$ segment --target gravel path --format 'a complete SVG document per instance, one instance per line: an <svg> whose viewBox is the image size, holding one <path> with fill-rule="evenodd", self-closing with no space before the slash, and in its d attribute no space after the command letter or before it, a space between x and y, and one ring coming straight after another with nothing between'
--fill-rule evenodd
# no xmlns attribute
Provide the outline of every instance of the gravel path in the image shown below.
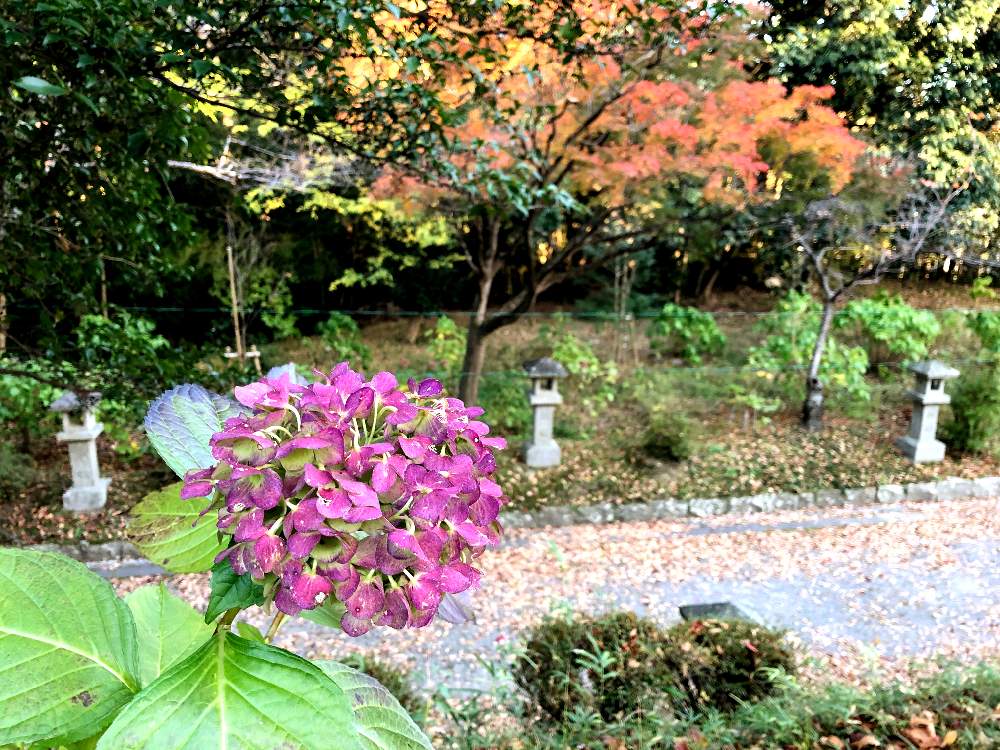
<svg viewBox="0 0 1000 750"><path fill-rule="evenodd" d="M621 524L511 531L503 547L485 557L487 576L474 598L478 622L455 626L440 622L422 630L397 632L382 628L356 640L297 618L284 625L277 643L310 657L334 657L357 651L407 664L424 687L485 688L490 678L479 660L493 660L515 641L518 632L550 613L567 607L584 613L626 607L666 623L675 621L680 604L729 600L760 617L765 623L790 629L792 639L814 658L806 670L813 676L865 683L874 671L905 673L911 664L941 656L969 661L1000 658L1000 501L993 499L758 515L746 518ZM170 586L200 607L208 594L206 576L172 576ZM124 591L149 580L132 578L116 583ZM254 615L249 618L261 627L267 619Z"/></svg>

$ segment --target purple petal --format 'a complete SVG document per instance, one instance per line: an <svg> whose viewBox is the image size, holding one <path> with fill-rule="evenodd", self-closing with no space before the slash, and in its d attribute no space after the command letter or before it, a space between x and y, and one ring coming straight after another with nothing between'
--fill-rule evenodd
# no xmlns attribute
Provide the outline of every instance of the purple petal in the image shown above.
<svg viewBox="0 0 1000 750"><path fill-rule="evenodd" d="M385 598L380 579L369 582L362 581L352 595L345 603L350 613L357 619L369 619L382 610L385 603Z"/></svg>

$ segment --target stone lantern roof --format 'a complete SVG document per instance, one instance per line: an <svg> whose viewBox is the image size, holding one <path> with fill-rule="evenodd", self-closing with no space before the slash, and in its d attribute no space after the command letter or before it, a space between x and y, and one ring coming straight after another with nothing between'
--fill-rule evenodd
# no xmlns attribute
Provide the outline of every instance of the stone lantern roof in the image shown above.
<svg viewBox="0 0 1000 750"><path fill-rule="evenodd" d="M928 379L939 380L952 379L958 377L960 372L938 360L930 360L912 364L907 368L919 377Z"/></svg>
<svg viewBox="0 0 1000 750"><path fill-rule="evenodd" d="M549 357L543 357L525 362L523 366L527 375L532 378L562 378L567 377L569 373L561 363Z"/></svg>

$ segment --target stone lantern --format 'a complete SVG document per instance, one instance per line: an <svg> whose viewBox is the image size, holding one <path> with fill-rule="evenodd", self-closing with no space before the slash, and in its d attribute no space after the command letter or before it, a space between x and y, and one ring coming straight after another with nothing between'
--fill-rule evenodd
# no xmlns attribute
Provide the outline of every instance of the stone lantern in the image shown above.
<svg viewBox="0 0 1000 750"><path fill-rule="evenodd" d="M72 485L63 495L63 509L79 512L95 511L105 507L110 478L101 478L96 447L96 439L103 431L103 425L96 421L93 409L100 399L100 392L88 393L82 402L73 391L65 391L48 409L62 415L63 429L56 435L56 439L67 444L70 458Z"/></svg>
<svg viewBox="0 0 1000 750"><path fill-rule="evenodd" d="M557 466L561 460L561 451L553 436L554 415L556 407L563 402L557 386L558 380L566 377L568 373L560 363L550 358L545 357L524 363L524 369L531 382L529 396L533 412L533 430L531 439L523 446L523 458L528 467L541 468Z"/></svg>
<svg viewBox="0 0 1000 750"><path fill-rule="evenodd" d="M916 363L907 368L917 376L915 386L907 392L914 403L909 433L897 439L896 444L900 451L914 463L941 462L945 454L945 444L936 439L936 429L941 406L948 404L951 399L944 391L944 381L958 377L959 371L935 360Z"/></svg>

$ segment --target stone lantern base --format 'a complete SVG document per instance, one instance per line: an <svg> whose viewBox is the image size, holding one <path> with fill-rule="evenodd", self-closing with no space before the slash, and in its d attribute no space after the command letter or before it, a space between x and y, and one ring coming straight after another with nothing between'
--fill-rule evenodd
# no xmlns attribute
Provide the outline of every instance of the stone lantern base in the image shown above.
<svg viewBox="0 0 1000 750"><path fill-rule="evenodd" d="M545 468L557 466L561 463L561 450L559 445L553 440L542 443L528 443L524 446L523 453L524 463L531 468Z"/></svg>
<svg viewBox="0 0 1000 750"><path fill-rule="evenodd" d="M108 488L112 479L103 477L97 479L96 484L84 487L73 486L63 494L63 506L65 510L77 512L91 512L101 510L106 504Z"/></svg>
<svg viewBox="0 0 1000 750"><path fill-rule="evenodd" d="M944 443L936 439L929 439L925 437L918 440L910 435L906 435L899 438L894 442L896 446L913 464L939 462L944 460L946 447Z"/></svg>

